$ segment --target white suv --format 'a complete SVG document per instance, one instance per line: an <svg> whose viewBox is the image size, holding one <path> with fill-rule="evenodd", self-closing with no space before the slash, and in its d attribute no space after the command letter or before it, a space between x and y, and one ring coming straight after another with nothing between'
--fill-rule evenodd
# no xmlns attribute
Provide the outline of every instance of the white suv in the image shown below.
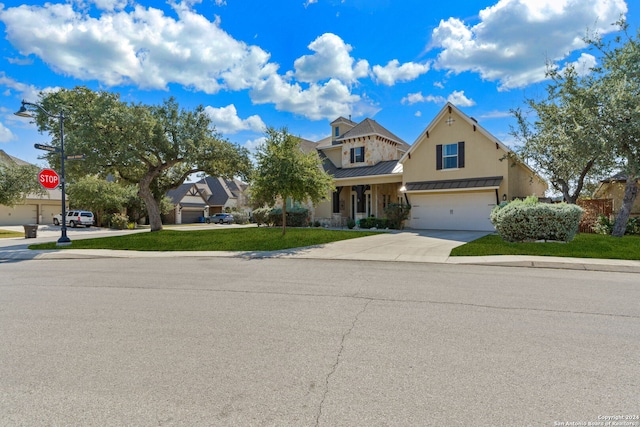
<svg viewBox="0 0 640 427"><path fill-rule="evenodd" d="M91 227L94 223L94 217L93 213L88 211L70 210L67 214L65 224L74 228L79 225L83 225L87 227ZM60 225L61 221L61 215L55 215L53 218L54 225Z"/></svg>

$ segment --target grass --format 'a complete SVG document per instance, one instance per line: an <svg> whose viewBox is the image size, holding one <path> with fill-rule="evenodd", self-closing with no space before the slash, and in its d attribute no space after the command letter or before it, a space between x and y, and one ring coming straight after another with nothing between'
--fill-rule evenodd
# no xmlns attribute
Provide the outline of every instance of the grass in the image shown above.
<svg viewBox="0 0 640 427"><path fill-rule="evenodd" d="M164 230L157 232L145 232L128 235L90 239L74 240L70 246L57 247L55 242L34 245L30 245L28 249L104 249L150 251L271 251L316 245L377 234L376 232L360 232L304 228L288 228L286 233L283 237L281 228L266 228L239 228L224 230L206 230L188 231Z"/></svg>
<svg viewBox="0 0 640 427"><path fill-rule="evenodd" d="M20 237L24 237L24 233L22 232L18 232L0 229L0 238L9 238Z"/></svg>
<svg viewBox="0 0 640 427"><path fill-rule="evenodd" d="M625 236L621 238L595 234L579 234L569 243L550 242L536 243L532 242L514 243L503 241L500 236L495 234L486 236L453 249L450 256L474 256L497 255L527 255L546 256L611 259L640 260L640 236Z"/></svg>

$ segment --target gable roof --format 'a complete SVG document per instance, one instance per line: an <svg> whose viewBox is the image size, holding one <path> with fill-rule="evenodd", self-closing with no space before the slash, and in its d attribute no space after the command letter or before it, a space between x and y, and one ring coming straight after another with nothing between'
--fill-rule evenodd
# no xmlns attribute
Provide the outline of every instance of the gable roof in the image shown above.
<svg viewBox="0 0 640 427"><path fill-rule="evenodd" d="M445 105L424 130L420 134L416 139L409 150L403 155L399 162L402 163L415 151L422 141L424 141L426 135L435 128L444 117L451 112L455 112L466 122L471 126L475 126L477 130L492 142L496 144L507 153L512 151L498 139L484 128L474 119L464 113L458 108L448 101Z"/></svg>
<svg viewBox="0 0 640 427"><path fill-rule="evenodd" d="M169 190L166 194L171 200L172 204L176 205L180 203L180 202L191 188L191 187L195 185L194 183L184 183L175 189Z"/></svg>
<svg viewBox="0 0 640 427"><path fill-rule="evenodd" d="M373 135L381 136L394 142L407 149L410 148L408 144L400 138L379 124L374 120L366 118L354 127L334 140L337 141L342 141L347 139Z"/></svg>
<svg viewBox="0 0 640 427"><path fill-rule="evenodd" d="M207 200L208 205L213 206L224 206L230 198L236 198L246 189L247 185L241 181L233 179L233 180L226 179L219 177L214 177L208 176L197 183L200 184L205 184L211 192Z"/></svg>
<svg viewBox="0 0 640 427"><path fill-rule="evenodd" d="M27 162L16 157L10 155L3 150L0 149L0 164L8 165L25 166L31 165L31 164Z"/></svg>
<svg viewBox="0 0 640 427"><path fill-rule="evenodd" d="M400 158L399 163L403 164L424 140L426 135L435 128L444 117L451 112L455 112L467 123L471 126L475 127L476 130L507 153L513 153L513 151L483 127L473 118L463 112L450 102L447 102L437 115L416 139L407 152ZM523 161L518 162L536 176L540 177L538 173L535 171Z"/></svg>

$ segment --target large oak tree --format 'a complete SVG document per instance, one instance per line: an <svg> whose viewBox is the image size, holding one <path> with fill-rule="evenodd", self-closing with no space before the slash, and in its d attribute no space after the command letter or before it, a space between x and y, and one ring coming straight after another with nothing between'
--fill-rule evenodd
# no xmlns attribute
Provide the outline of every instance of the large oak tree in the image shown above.
<svg viewBox="0 0 640 427"><path fill-rule="evenodd" d="M72 180L91 173L106 177L109 173L126 183L138 185L138 194L146 206L152 231L162 230L160 202L168 190L179 187L189 175L199 172L222 177L247 177L251 169L248 152L224 139L216 132L202 105L192 111L182 110L174 99L170 98L160 105L152 106L123 102L118 94L105 91L93 91L85 87L77 87L71 90L63 89L56 92L42 94L40 104L50 112L65 111L65 151L69 154L85 154L85 160L67 163L67 174ZM41 131L49 133L54 147L60 144L57 120L38 111L36 120ZM53 164L59 164L59 155L49 155L49 161Z"/></svg>

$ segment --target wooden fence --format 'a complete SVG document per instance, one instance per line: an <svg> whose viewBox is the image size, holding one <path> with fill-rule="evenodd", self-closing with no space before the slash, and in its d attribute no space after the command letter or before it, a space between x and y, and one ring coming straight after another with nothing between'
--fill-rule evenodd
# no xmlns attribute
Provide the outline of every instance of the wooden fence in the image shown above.
<svg viewBox="0 0 640 427"><path fill-rule="evenodd" d="M580 223L579 230L580 233L594 233L592 228L596 223L599 215L603 215L607 217L611 216L613 212L613 199L579 199L576 204L583 208L585 212Z"/></svg>

